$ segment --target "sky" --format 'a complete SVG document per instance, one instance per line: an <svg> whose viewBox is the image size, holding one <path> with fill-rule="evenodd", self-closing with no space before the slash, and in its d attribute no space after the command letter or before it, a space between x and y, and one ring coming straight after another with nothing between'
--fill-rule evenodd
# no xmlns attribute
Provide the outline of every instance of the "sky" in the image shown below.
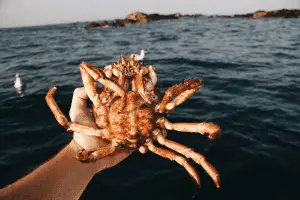
<svg viewBox="0 0 300 200"><path fill-rule="evenodd" d="M138 0L65 0L0 0L0 28L9 27L15 27L63 23L87 21L96 21L106 19L125 18L130 12L140 11L146 13L152 13L169 14L179 12L182 14L193 14L197 13L209 15L215 15L213 14L224 15L239 14L253 12L259 10L270 10L286 8L289 9L300 9L300 0Z"/></svg>

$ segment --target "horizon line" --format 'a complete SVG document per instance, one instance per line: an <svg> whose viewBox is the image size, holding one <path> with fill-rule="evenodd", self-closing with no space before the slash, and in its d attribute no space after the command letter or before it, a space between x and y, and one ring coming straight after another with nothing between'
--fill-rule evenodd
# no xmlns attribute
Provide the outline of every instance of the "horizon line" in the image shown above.
<svg viewBox="0 0 300 200"><path fill-rule="evenodd" d="M105 20L109 20L120 19L118 18L114 18L112 19L99 19L76 21L72 21L58 22L42 24L24 25L15 26L1 27L0 25L0 30L3 29L9 29L26 28L31 28L45 26L50 26L67 24L82 23L88 22L92 22ZM210 14L192 13L188 13L182 14L181 12L169 13L172 14L179 13L184 16L185 15L201 15L205 17L206 16L231 16L238 15L249 14L254 13L260 11L264 11L268 12L278 10L299 10L300 12L300 9L292 8L294 9L288 8L280 8L282 9L269 10L265 10L259 9L255 11L246 13L232 14ZM142 12L140 13L151 14L160 14L156 12L149 13L143 12ZM125 17L131 13L137 12L141 12L139 11L133 11L126 15ZM164 15L169 15L167 14L161 14ZM121 19L123 19L122 17Z"/></svg>

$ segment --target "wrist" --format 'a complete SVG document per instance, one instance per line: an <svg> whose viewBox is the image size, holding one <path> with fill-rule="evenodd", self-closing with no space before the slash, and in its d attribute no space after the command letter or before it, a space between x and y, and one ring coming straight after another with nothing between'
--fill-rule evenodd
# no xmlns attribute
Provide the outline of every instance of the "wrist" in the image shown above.
<svg viewBox="0 0 300 200"><path fill-rule="evenodd" d="M79 152L85 148L82 147L73 139L69 144L67 148L68 148L69 155L70 159L72 159L76 165L80 166L82 168L93 175L93 176L99 171L99 167L96 162L84 163L76 159L78 152Z"/></svg>

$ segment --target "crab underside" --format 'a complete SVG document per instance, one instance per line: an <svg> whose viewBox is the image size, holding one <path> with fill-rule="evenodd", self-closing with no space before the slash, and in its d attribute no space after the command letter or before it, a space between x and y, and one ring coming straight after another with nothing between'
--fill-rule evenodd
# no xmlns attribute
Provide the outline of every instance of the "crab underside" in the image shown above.
<svg viewBox="0 0 300 200"><path fill-rule="evenodd" d="M57 121L69 131L100 137L110 143L106 146L94 152L79 151L77 155L77 159L83 162L91 162L111 154L119 148L125 148L133 151L138 150L142 153L146 153L149 150L158 155L175 161L184 167L194 180L200 187L200 179L195 169L188 163L186 158L190 158L195 162L203 167L213 180L218 188L220 185L219 175L216 169L208 162L202 154L196 152L192 149L170 140L166 139L166 130L207 134L210 139L214 139L220 132L219 126L210 122L192 123L171 123L163 116L167 113L172 112L176 107L184 102L195 93L198 89L202 87L202 81L197 78L193 78L185 79L183 83L175 85L166 90L162 97L157 86L157 74L155 68L151 66L145 66L131 57L128 62L122 55L118 62L107 66L102 70L95 67L85 62L80 63L80 70L84 86L89 98L93 104L93 116L98 128L89 127L78 123L69 122L56 103L53 98L56 88L50 89L46 96L46 100ZM172 151L154 146L153 141L157 142L163 146L169 147ZM95 82L104 85L100 90Z"/></svg>

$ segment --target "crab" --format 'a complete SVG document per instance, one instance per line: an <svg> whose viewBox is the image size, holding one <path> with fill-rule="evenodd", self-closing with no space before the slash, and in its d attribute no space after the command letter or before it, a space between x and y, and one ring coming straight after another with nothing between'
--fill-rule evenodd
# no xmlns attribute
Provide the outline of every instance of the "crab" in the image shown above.
<svg viewBox="0 0 300 200"><path fill-rule="evenodd" d="M98 150L91 152L84 150L79 151L75 158L82 162L93 162L106 156L111 154L119 148L124 148L134 152L138 150L142 153L146 153L148 150L162 157L175 161L186 169L197 185L200 186L200 180L196 171L192 165L188 163L186 158L189 158L204 168L214 182L217 188L221 186L218 172L206 159L203 155L179 143L166 139L168 129L181 132L189 132L203 134L207 134L210 139L216 138L219 134L221 130L219 126L211 122L191 123L173 123L167 120L165 114L171 112L195 93L203 84L199 78L190 78L184 79L183 83L177 84L167 89L163 96L161 95L159 88L156 84L158 80L156 69L151 66L145 66L141 62L136 62L133 55L128 61L121 55L117 63L107 66L102 70L86 62L82 62L79 66L84 87L93 105L92 111L93 117L98 127L98 129L69 121L61 111L53 98L56 88L51 88L46 95L46 100L50 108L59 124L65 127L70 131L99 137L104 140L108 141L108 145ZM167 147L171 150L155 146L153 142L157 142L161 145ZM99 89L96 83L104 85Z"/></svg>

